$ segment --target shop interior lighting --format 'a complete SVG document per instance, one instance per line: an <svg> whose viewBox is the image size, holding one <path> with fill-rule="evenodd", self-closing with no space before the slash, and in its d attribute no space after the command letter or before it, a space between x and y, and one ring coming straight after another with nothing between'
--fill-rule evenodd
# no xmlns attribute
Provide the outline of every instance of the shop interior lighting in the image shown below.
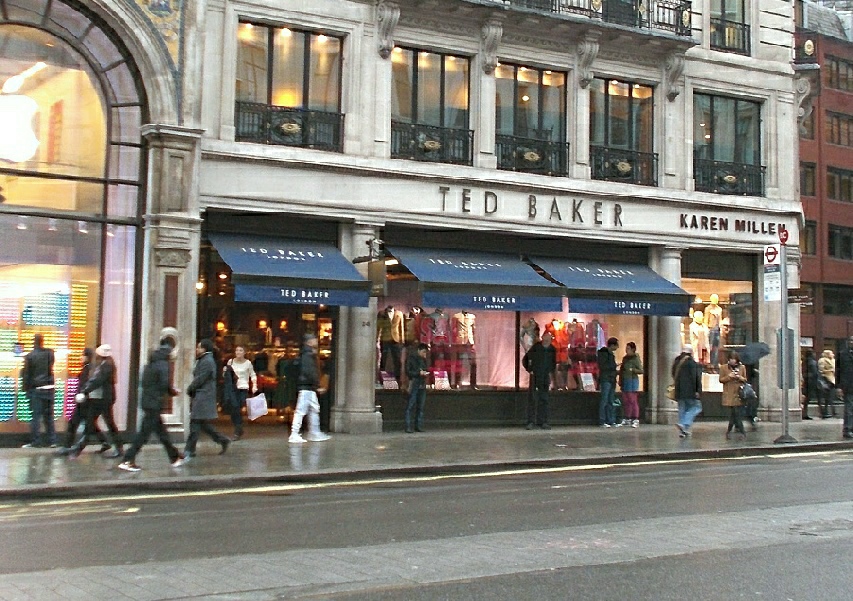
<svg viewBox="0 0 853 601"><path fill-rule="evenodd" d="M216 330L217 332L221 332L225 331L226 327L224 321L218 321L216 324Z"/></svg>
<svg viewBox="0 0 853 601"><path fill-rule="evenodd" d="M115 232L114 231L115 227L112 223L107 225L106 235L109 237L113 237L115 236Z"/></svg>
<svg viewBox="0 0 853 601"><path fill-rule="evenodd" d="M198 280L195 285L196 289L198 292L202 292L204 290L205 286L205 285L204 281Z"/></svg>
<svg viewBox="0 0 853 601"><path fill-rule="evenodd" d="M28 78L34 75L45 68L46 68L46 63L39 61L24 71L17 75L11 77L3 84L2 91L5 94L14 94L18 92Z"/></svg>
<svg viewBox="0 0 853 601"><path fill-rule="evenodd" d="M264 330L267 328L267 324L268 325L266 320L259 320L258 323L258 329Z"/></svg>
<svg viewBox="0 0 853 601"><path fill-rule="evenodd" d="M280 330L285 331L287 330L287 320L281 320L280 325Z"/></svg>
<svg viewBox="0 0 853 601"><path fill-rule="evenodd" d="M224 296L225 295L225 291L220 291L219 294L220 296Z"/></svg>
<svg viewBox="0 0 853 601"><path fill-rule="evenodd" d="M387 258L389 259L385 259L385 265L387 266L391 266L398 265L399 263L398 259L392 258Z"/></svg>
<svg viewBox="0 0 853 601"><path fill-rule="evenodd" d="M225 280L229 277L228 276L225 272L221 272L218 274L218 278L221 280Z"/></svg>

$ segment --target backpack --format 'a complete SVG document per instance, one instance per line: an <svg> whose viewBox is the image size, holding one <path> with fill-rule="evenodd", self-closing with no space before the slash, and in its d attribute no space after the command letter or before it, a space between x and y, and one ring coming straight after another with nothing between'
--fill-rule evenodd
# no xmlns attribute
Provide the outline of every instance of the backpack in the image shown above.
<svg viewBox="0 0 853 601"><path fill-rule="evenodd" d="M753 387L748 383L744 383L739 387L738 392L738 396L741 401L745 403L749 403L754 401L757 399L757 395Z"/></svg>

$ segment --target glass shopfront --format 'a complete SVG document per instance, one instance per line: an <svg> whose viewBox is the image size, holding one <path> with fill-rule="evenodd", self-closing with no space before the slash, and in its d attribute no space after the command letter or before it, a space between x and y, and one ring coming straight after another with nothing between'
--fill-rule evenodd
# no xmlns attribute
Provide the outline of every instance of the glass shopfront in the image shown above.
<svg viewBox="0 0 853 601"><path fill-rule="evenodd" d="M135 359L133 323L137 252L139 247L140 184L143 152L139 132L144 110L144 95L128 52L103 31L89 13L59 1L31 10L11 10L7 17L19 21L13 25L0 18L0 177L0 225L4 237L0 249L0 432L26 432L31 413L19 380L24 355L32 349L34 334L43 334L45 346L55 350L55 416L58 421L71 413L83 348L110 343L118 368L116 420L121 428L125 426ZM89 38L100 42L87 48L71 46L59 34L68 34L68 27L92 28Z"/></svg>

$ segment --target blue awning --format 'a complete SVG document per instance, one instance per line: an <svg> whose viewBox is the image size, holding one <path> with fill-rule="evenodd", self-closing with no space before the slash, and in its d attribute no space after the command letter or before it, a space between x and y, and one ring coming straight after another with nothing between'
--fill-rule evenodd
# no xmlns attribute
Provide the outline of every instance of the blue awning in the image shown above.
<svg viewBox="0 0 853 601"><path fill-rule="evenodd" d="M356 306L369 306L369 283L334 245L317 242L265 236L242 234L209 233L208 238L222 258L232 270L232 278L235 288L235 300L245 302L270 302L292 304L314 304Z"/></svg>
<svg viewBox="0 0 853 601"><path fill-rule="evenodd" d="M536 311L561 311L563 294L560 287L541 276L518 256L506 254L468 251L396 247L384 249L405 266L420 281L423 305L469 309Z"/></svg>
<svg viewBox="0 0 853 601"><path fill-rule="evenodd" d="M687 316L690 305L691 295L676 285L656 273L648 266L636 264L623 264L591 261L530 257L530 261L566 288L569 299L569 312L586 313Z"/></svg>

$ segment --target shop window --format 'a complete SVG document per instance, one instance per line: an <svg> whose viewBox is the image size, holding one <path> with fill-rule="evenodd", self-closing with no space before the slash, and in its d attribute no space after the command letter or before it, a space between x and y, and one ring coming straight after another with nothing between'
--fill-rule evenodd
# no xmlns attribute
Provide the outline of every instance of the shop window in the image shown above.
<svg viewBox="0 0 853 601"><path fill-rule="evenodd" d="M800 192L801 196L815 196L816 165L812 163L800 163Z"/></svg>
<svg viewBox="0 0 853 601"><path fill-rule="evenodd" d="M714 371L723 357L722 351L728 348L735 349L754 341L753 286L752 281L709 280L694 278L682 278L681 286L695 297L689 315L684 317L681 324L681 345L689 345L693 348L694 358L710 371Z"/></svg>
<svg viewBox="0 0 853 601"><path fill-rule="evenodd" d="M826 192L828 199L846 202L853 202L853 171L845 170L831 167L827 167Z"/></svg>
<svg viewBox="0 0 853 601"><path fill-rule="evenodd" d="M568 144L565 140L566 134L566 73L508 64L499 64L495 71L496 91L496 152L499 169L568 176Z"/></svg>
<svg viewBox="0 0 853 601"><path fill-rule="evenodd" d="M696 190L724 194L763 196L765 169L761 164L761 153L760 138L761 134L760 103L745 100L694 93L694 176Z"/></svg>
<svg viewBox="0 0 853 601"><path fill-rule="evenodd" d="M745 19L745 0L711 0L710 37L710 47L715 50L745 54L750 54L750 28Z"/></svg>
<svg viewBox="0 0 853 601"><path fill-rule="evenodd" d="M590 158L592 166L592 177L596 179L657 186L658 155L653 152L654 136L654 87L612 79L595 78L590 85Z"/></svg>
<svg viewBox="0 0 853 601"><path fill-rule="evenodd" d="M138 185L141 150L139 127L142 117L138 80L126 54L105 37L100 37L97 48L87 48L97 65L93 67L80 52L47 31L20 25L3 25L0 21L0 38L5 40L0 56L1 72L6 74L1 81L0 112L8 121L2 124L4 132L0 140L0 185L5 205L73 212L136 217L140 199ZM108 181L131 186L129 201L120 207L104 204L103 185ZM108 90L102 91L94 68L106 79ZM38 53L28 52L27 48L39 48Z"/></svg>
<svg viewBox="0 0 853 601"><path fill-rule="evenodd" d="M473 132L469 130L469 78L470 60L465 57L448 54L397 47L392 51L391 114L391 158L405 158L425 161L464 164L473 164L472 152Z"/></svg>
<svg viewBox="0 0 853 601"><path fill-rule="evenodd" d="M853 228L841 227L842 226L829 225L828 230L828 254L831 258L846 260L853 260Z"/></svg>
<svg viewBox="0 0 853 601"><path fill-rule="evenodd" d="M341 77L342 39L331 35L244 22L239 25L238 34L235 123L237 140L262 143L296 146L325 150L342 151Z"/></svg>
<svg viewBox="0 0 853 601"><path fill-rule="evenodd" d="M826 139L831 144L839 145L849 147L853 146L853 116L834 113L826 113Z"/></svg>
<svg viewBox="0 0 853 601"><path fill-rule="evenodd" d="M853 63L837 57L827 55L825 63L822 67L824 85L829 88L840 90L848 92L853 92Z"/></svg>
<svg viewBox="0 0 853 601"><path fill-rule="evenodd" d="M800 250L803 255L815 255L817 247L817 223L814 221L806 221L805 224L800 233Z"/></svg>
<svg viewBox="0 0 853 601"><path fill-rule="evenodd" d="M825 315L853 315L853 287L847 286L824 286L823 291L823 309Z"/></svg>

